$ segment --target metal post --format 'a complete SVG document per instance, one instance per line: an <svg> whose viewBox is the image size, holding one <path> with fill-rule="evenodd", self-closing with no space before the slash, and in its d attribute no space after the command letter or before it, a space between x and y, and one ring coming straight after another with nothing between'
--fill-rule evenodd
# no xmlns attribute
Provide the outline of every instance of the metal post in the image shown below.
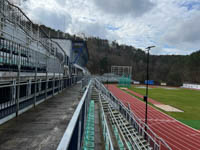
<svg viewBox="0 0 200 150"><path fill-rule="evenodd" d="M17 91L17 104L16 107L17 105L16 110L16 116L20 115L19 114L19 106L20 92L20 79L21 65L21 54L20 45L18 45L19 50L18 57L18 67L17 80L18 80L17 85L18 83L17 88L18 86Z"/></svg>
<svg viewBox="0 0 200 150"><path fill-rule="evenodd" d="M33 37L33 27L31 22L30 29L31 33L29 34L32 34Z"/></svg>
<svg viewBox="0 0 200 150"><path fill-rule="evenodd" d="M38 93L40 94L41 93L42 81L40 78L38 88L39 89Z"/></svg>
<svg viewBox="0 0 200 150"><path fill-rule="evenodd" d="M146 72L146 76L147 74L146 79L147 77L146 82L146 96L144 96L144 100L146 101L146 105L145 118L145 122L146 126L145 127L145 131L147 131L147 126L148 120L147 122L148 116L148 92L149 78L149 52L151 48L156 47L154 46L150 46L146 48L147 50L147 65L146 70L147 68Z"/></svg>
<svg viewBox="0 0 200 150"><path fill-rule="evenodd" d="M34 84L35 82L34 87L34 107L36 107L36 100L37 86L37 66L35 67L35 71Z"/></svg>
<svg viewBox="0 0 200 150"><path fill-rule="evenodd" d="M81 146L81 131L82 127L81 129L82 125L81 127L82 121L82 117L83 109L84 109L83 107L79 115L79 119L78 124L79 122L78 127L78 137L77 150L80 150Z"/></svg>
<svg viewBox="0 0 200 150"><path fill-rule="evenodd" d="M130 104L131 103L128 103L128 107L129 115L128 114L129 118L129 122L131 122L131 116L130 118L131 111L130 107L131 109Z"/></svg>
<svg viewBox="0 0 200 150"><path fill-rule="evenodd" d="M48 80L48 66L47 68L48 60L48 55L46 55L46 78L45 91L45 101L47 99L47 95L48 83L49 83Z"/></svg>
<svg viewBox="0 0 200 150"><path fill-rule="evenodd" d="M53 84L52 82L53 86L52 84L53 96L54 96L55 83L55 74L54 72L53 82L52 80Z"/></svg>
<svg viewBox="0 0 200 150"><path fill-rule="evenodd" d="M27 96L28 98L31 94L31 79L28 80L27 89Z"/></svg>
<svg viewBox="0 0 200 150"><path fill-rule="evenodd" d="M13 80L12 94L12 102L16 102L16 80Z"/></svg>
<svg viewBox="0 0 200 150"><path fill-rule="evenodd" d="M45 101L47 99L47 95L48 83L48 73L46 71L46 78L45 91Z"/></svg>
<svg viewBox="0 0 200 150"><path fill-rule="evenodd" d="M147 74L146 79L147 79L146 84L146 96L145 101L146 99L146 105L145 118L145 123L147 126L147 116L148 118L147 114L148 116L147 110L148 112L148 89L149 75L149 50L151 49L148 49L147 54L147 68L146 73L147 71L146 76ZM147 128L145 125L145 130L146 132Z"/></svg>
<svg viewBox="0 0 200 150"><path fill-rule="evenodd" d="M58 93L60 93L61 87L61 81L60 77L60 73L59 71L59 75L58 86Z"/></svg>
<svg viewBox="0 0 200 150"><path fill-rule="evenodd" d="M18 83L17 88L18 86L17 91L17 102L16 115L17 117L19 114L19 106L20 92L20 72L18 70L18 80L17 85Z"/></svg>

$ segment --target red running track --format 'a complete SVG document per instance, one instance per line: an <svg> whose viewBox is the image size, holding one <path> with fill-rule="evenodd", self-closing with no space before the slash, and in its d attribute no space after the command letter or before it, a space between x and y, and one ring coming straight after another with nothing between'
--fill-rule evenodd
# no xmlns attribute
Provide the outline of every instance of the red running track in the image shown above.
<svg viewBox="0 0 200 150"><path fill-rule="evenodd" d="M148 124L151 129L159 136L165 140L170 147L174 150L200 150L200 132L185 125L176 120L169 116L161 112L150 106L148 106ZM109 85L108 87L111 92L126 105L129 103L132 111L134 112L136 116L144 122L145 114L145 103L132 96L121 90L114 85Z"/></svg>

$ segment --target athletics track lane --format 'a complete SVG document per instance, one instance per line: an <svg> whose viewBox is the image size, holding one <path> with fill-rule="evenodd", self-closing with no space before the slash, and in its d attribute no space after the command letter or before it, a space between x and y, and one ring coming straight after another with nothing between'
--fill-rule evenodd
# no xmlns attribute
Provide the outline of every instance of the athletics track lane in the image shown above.
<svg viewBox="0 0 200 150"><path fill-rule="evenodd" d="M148 106L148 124L151 129L159 136L165 140L173 150L200 150L200 132L185 125L165 114L161 112L150 106ZM126 105L127 105L128 102L130 105L131 110L135 113L136 116L144 122L145 114L145 103L130 95L116 87L116 85L109 85L108 87L111 92Z"/></svg>

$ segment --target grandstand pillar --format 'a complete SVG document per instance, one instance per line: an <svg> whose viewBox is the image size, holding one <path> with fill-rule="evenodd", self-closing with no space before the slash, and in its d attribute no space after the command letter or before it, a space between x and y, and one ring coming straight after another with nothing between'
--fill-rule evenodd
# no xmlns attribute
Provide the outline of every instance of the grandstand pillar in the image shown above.
<svg viewBox="0 0 200 150"><path fill-rule="evenodd" d="M19 106L20 92L20 79L21 65L21 49L19 48L21 48L19 44L18 47L18 51L19 49L18 58L18 65L17 80L17 94L16 109L16 116L20 115L19 114Z"/></svg>
<svg viewBox="0 0 200 150"><path fill-rule="evenodd" d="M58 93L62 92L61 91L61 83L60 72L59 73L59 81L58 79L59 83L58 88Z"/></svg>
<svg viewBox="0 0 200 150"><path fill-rule="evenodd" d="M69 77L65 80L67 80L66 83L66 87L69 87Z"/></svg>
<svg viewBox="0 0 200 150"><path fill-rule="evenodd" d="M46 77L45 90L45 99L47 99L47 95L48 83L48 73L46 71Z"/></svg>
<svg viewBox="0 0 200 150"><path fill-rule="evenodd" d="M20 92L20 68L18 71L17 84L17 95L16 108L16 116L20 115L19 114L19 106Z"/></svg>
<svg viewBox="0 0 200 150"><path fill-rule="evenodd" d="M35 71L34 84L34 108L36 105L36 100L37 86L37 67L35 67Z"/></svg>
<svg viewBox="0 0 200 150"><path fill-rule="evenodd" d="M74 77L71 77L70 80L70 87L72 84L72 78Z"/></svg>
<svg viewBox="0 0 200 150"><path fill-rule="evenodd" d="M54 92L55 86L55 72L53 78L53 79L52 83L53 81L52 91L53 89L53 97L54 95L55 90Z"/></svg>
<svg viewBox="0 0 200 150"><path fill-rule="evenodd" d="M27 89L26 87L27 91L26 97L27 95L27 97L31 95L31 81L32 83L31 79L29 79L27 85Z"/></svg>
<svg viewBox="0 0 200 150"><path fill-rule="evenodd" d="M64 77L62 77L61 80L61 91L63 91L64 87Z"/></svg>
<svg viewBox="0 0 200 150"><path fill-rule="evenodd" d="M70 87L72 84L72 77L70 77Z"/></svg>
<svg viewBox="0 0 200 150"><path fill-rule="evenodd" d="M42 80L40 78L39 83L38 87L39 89L38 93L39 93L40 95L41 91Z"/></svg>
<svg viewBox="0 0 200 150"><path fill-rule="evenodd" d="M12 93L11 91L12 96L11 94L12 98L12 101L15 102L16 102L16 80L13 80L12 83L13 87L12 85L12 91L11 89Z"/></svg>

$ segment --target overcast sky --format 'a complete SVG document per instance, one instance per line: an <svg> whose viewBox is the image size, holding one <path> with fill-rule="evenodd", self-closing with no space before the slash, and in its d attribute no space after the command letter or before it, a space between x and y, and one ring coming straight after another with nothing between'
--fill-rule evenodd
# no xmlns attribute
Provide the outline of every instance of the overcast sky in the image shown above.
<svg viewBox="0 0 200 150"><path fill-rule="evenodd" d="M192 52L200 49L200 0L28 0L22 4L22 8L34 22L47 25L55 29L61 30L71 34L79 34L83 33L87 36L94 36L110 40L116 40L118 43L123 44L131 45L137 48L144 48L150 45L155 45L157 48L152 49L151 53L156 54L189 54Z"/></svg>

